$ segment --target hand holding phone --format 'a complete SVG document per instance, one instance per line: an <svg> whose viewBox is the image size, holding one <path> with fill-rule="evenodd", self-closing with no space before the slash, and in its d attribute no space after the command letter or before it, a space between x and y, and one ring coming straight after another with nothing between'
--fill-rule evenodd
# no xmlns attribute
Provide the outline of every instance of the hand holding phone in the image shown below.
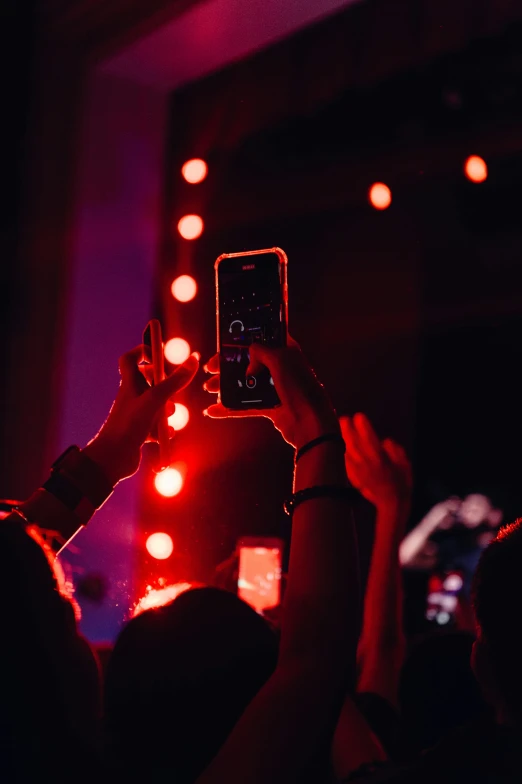
<svg viewBox="0 0 522 784"><path fill-rule="evenodd" d="M306 443L323 434L340 432L339 422L329 399L296 342L289 338L289 344L286 348L276 349L254 343L250 348L251 361L247 372L254 374L258 373L260 368L265 367L274 381L275 388L280 400L280 405L272 409L260 410L229 410L220 402L209 407L205 412L209 417L218 419L240 417L255 417L262 416L270 419L286 441L298 449ZM212 393L220 393L220 358L217 354L205 365L205 370L213 376L203 385L206 391Z"/></svg>
<svg viewBox="0 0 522 784"><path fill-rule="evenodd" d="M152 386L146 380L142 371L142 365L145 350L149 367L152 371L152 352L141 344L122 356L119 361L121 383L115 400L103 425L97 435L83 450L90 458L100 466L114 486L119 481L133 475L139 468L142 444L151 440L151 434L158 417L172 398L192 381L199 367L199 359L194 353L167 378L159 384Z"/></svg>
<svg viewBox="0 0 522 784"><path fill-rule="evenodd" d="M266 367L259 367L255 373L248 370L251 358L250 348L253 344L281 348L287 344L287 256L279 247L265 250L221 255L215 263L216 281L218 352L220 359L221 384L220 399L223 406L231 410L272 409L280 403L272 378Z"/></svg>
<svg viewBox="0 0 522 784"><path fill-rule="evenodd" d="M161 327L159 320L153 318L148 324L143 334L143 343L151 350L151 357L152 373L148 374L148 381L151 387L160 384L165 378L163 346ZM157 432L159 447L159 463L156 470L161 471L168 467L170 463L170 453L169 430L167 412L164 405L157 415Z"/></svg>

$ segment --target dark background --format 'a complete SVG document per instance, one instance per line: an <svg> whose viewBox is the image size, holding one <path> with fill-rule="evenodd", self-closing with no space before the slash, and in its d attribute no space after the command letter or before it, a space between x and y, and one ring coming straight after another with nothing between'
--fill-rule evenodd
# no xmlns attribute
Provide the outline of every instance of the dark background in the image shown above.
<svg viewBox="0 0 522 784"><path fill-rule="evenodd" d="M411 523L418 522L433 504L452 494L486 492L511 520L520 508L519 453L521 422L518 383L522 305L520 205L522 190L521 26L514 24L499 35L475 40L457 53L440 55L407 68L391 59L388 77L375 77L368 64L352 71L334 97L316 96L312 112L299 61L335 32L330 21L313 34L309 32L173 95L161 274L158 281L158 312L207 357L215 351L213 262L220 253L280 245L289 256L290 333L299 340L340 413L367 412L383 438L390 435L405 445L414 462L416 493ZM147 494L144 507L148 531L170 510L187 559L175 577L182 579L188 571L201 577L231 552L240 534L289 534L281 506L291 480L292 454L266 422L210 422L196 416L210 401L195 386L185 398L194 415L189 429L178 436L188 475L183 495L167 502ZM196 301L180 309L169 299L167 282L182 271L195 275L200 289ZM177 239L176 222L187 212L201 213L206 223L202 238L190 244ZM198 155L209 163L209 178L196 189L183 183L179 173L183 161ZM485 157L490 173L485 184L472 184L464 178L463 163L470 153ZM393 203L384 213L372 209L367 200L367 188L380 179L392 189ZM287 100L274 112L269 91L277 92L282 62L287 63ZM332 78L332 58L314 74L318 84ZM371 516L363 511L362 542L369 543ZM262 92L251 74L265 73ZM362 9L344 14L353 20Z"/></svg>
<svg viewBox="0 0 522 784"><path fill-rule="evenodd" d="M182 334L206 357L215 350L214 261L218 254L279 244L289 255L290 327L330 392L339 413L367 411L380 433L403 442L414 460L416 494L412 523L449 493L487 492L511 520L520 511L520 424L518 380L522 310L521 242L522 108L522 7L508 0L366 0L330 19L173 94L165 176L164 235L158 266L157 307L168 335ZM25 495L40 482L56 453L73 220L79 131L86 74L93 62L149 30L154 11L190 4L179 0L121 0L110 5L99 0L51 1L22 4L8 1L2 7L5 124L2 229L2 327L5 344L1 391L0 477L3 496ZM177 499L160 499L143 481L142 530L172 530L177 544L172 579L206 578L242 534L288 534L281 503L289 488L293 456L267 422L210 423L197 414L208 405L207 396L195 384L184 398L191 409L191 426L178 435L180 459L188 470L184 491ZM173 277L186 271L196 275L200 296L182 308L175 308L168 290ZM181 164L194 155L207 159L210 175L200 187L189 186L180 179ZM205 234L192 244L180 240L175 229L179 217L197 211L205 220ZM478 186L464 180L462 165L468 154L482 154L489 166L488 181ZM367 188L376 180L387 182L394 196L391 208L380 214L367 204ZM158 565L140 561L144 579Z"/></svg>

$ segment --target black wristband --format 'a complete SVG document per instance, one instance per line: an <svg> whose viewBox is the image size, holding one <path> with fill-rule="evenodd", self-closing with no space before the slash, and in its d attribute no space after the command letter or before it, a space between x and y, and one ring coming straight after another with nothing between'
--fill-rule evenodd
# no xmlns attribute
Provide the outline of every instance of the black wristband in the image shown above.
<svg viewBox="0 0 522 784"><path fill-rule="evenodd" d="M354 501L359 497L359 493L352 486L330 485L319 485L303 489L291 496L284 504L284 510L290 516L292 516L296 508L301 504L307 501L320 498L326 498L343 499L349 501Z"/></svg>
<svg viewBox="0 0 522 784"><path fill-rule="evenodd" d="M300 460L302 456L312 449L321 444L327 442L332 442L337 443L343 448L343 454L346 450L346 446L342 434L333 432L324 434L314 439L307 443L298 450L295 457L295 464Z"/></svg>
<svg viewBox="0 0 522 784"><path fill-rule="evenodd" d="M94 508L98 510L112 493L114 489L102 469L81 450L76 446L71 446L55 462L52 467L52 476L59 475L66 478L68 482L77 487L82 496L86 497ZM66 505L70 505L65 501Z"/></svg>

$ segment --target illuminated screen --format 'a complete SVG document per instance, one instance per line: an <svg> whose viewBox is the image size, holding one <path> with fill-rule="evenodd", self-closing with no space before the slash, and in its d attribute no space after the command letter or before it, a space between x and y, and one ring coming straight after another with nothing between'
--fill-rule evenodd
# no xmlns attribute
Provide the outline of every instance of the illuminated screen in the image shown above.
<svg viewBox="0 0 522 784"><path fill-rule="evenodd" d="M246 256L223 260L218 268L219 316L221 385L221 400L226 407L236 409L261 408L272 408L280 403L268 371L263 371L256 376L247 377L246 373L249 363L249 346L255 341L275 348L286 344L280 260L275 252L255 256Z"/></svg>
<svg viewBox="0 0 522 784"><path fill-rule="evenodd" d="M281 570L281 552L280 548L256 547L240 547L238 590L238 596L260 613L270 608L276 607L280 602Z"/></svg>

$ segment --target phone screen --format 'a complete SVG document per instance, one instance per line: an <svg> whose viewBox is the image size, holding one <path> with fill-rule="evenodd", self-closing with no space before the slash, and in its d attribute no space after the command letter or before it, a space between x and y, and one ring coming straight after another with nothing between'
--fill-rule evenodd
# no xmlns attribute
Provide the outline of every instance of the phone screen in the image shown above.
<svg viewBox="0 0 522 784"><path fill-rule="evenodd" d="M279 605L281 597L281 576L282 554L280 547L266 546L241 546L239 560L238 595L259 613Z"/></svg>
<svg viewBox="0 0 522 784"><path fill-rule="evenodd" d="M284 293L284 269L278 255L274 251L261 254L224 258L218 265L217 278L219 311L220 387L221 400L224 406L231 409L272 408L280 403L270 374L267 369L255 376L247 376L246 371L249 364L249 346L256 341L268 346L279 347L286 345L286 333Z"/></svg>

